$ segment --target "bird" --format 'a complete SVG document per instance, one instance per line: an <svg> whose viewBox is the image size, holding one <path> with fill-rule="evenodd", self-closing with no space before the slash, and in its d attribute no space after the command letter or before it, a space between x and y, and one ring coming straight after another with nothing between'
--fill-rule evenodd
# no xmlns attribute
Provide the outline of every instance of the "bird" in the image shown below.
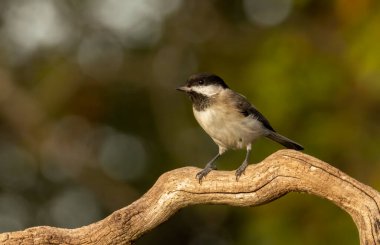
<svg viewBox="0 0 380 245"><path fill-rule="evenodd" d="M212 158L196 176L200 184L209 172L216 169L216 160L228 150L246 149L246 153L245 158L241 165L235 170L236 181L238 181L248 165L249 158L252 148L252 143L259 138L266 137L280 144L289 149L301 151L304 147L292 140L276 132L266 118L248 101L246 97L229 88L229 87L222 78L212 73L198 73L190 76L183 86L178 87L177 90L186 93L192 102L193 113L196 120L203 129L218 146L218 154Z"/></svg>

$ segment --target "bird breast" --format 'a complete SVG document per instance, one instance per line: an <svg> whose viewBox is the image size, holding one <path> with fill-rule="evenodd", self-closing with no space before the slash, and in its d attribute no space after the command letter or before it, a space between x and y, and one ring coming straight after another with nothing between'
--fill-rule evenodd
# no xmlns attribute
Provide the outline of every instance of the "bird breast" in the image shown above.
<svg viewBox="0 0 380 245"><path fill-rule="evenodd" d="M246 117L235 108L233 106L226 104L214 104L204 110L199 111L193 108L194 116L200 125L218 146L228 149L240 149L246 146L258 137L262 136L264 131L262 123L250 116Z"/></svg>

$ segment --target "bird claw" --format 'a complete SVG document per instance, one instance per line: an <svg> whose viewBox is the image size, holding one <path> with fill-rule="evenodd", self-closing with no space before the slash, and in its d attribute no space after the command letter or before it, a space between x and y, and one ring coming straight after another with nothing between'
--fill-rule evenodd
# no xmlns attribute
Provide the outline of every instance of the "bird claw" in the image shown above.
<svg viewBox="0 0 380 245"><path fill-rule="evenodd" d="M202 182L203 178L205 178L208 173L213 169L211 168L206 168L202 170L196 174L196 179L198 179L200 185Z"/></svg>

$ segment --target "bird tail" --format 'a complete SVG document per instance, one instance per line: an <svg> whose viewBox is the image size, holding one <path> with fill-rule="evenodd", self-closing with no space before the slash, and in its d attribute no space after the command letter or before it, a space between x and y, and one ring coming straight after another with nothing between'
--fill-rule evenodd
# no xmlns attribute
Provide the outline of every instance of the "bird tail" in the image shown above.
<svg viewBox="0 0 380 245"><path fill-rule="evenodd" d="M303 146L273 131L271 131L266 137L274 141L275 141L280 144L287 148L296 150L300 150L299 151L304 149Z"/></svg>

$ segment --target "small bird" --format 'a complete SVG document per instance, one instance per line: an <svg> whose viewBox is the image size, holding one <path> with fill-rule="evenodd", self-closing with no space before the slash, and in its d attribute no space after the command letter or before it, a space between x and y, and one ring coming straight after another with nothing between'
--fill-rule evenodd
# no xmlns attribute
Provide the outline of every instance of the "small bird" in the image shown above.
<svg viewBox="0 0 380 245"><path fill-rule="evenodd" d="M203 178L212 170L216 169L215 161L224 153L230 149L239 149L246 148L246 155L243 162L235 173L237 181L244 172L247 166L252 146L252 142L261 137L266 137L277 142L287 148L291 149L300 150L304 149L301 145L277 133L270 124L268 120L242 95L230 89L223 79L216 75L209 73L201 73L190 76L185 85L177 88L177 90L184 92L189 96L192 102L194 115L199 124L219 147L218 154L207 163L203 170L197 173L196 177L201 184Z"/></svg>

